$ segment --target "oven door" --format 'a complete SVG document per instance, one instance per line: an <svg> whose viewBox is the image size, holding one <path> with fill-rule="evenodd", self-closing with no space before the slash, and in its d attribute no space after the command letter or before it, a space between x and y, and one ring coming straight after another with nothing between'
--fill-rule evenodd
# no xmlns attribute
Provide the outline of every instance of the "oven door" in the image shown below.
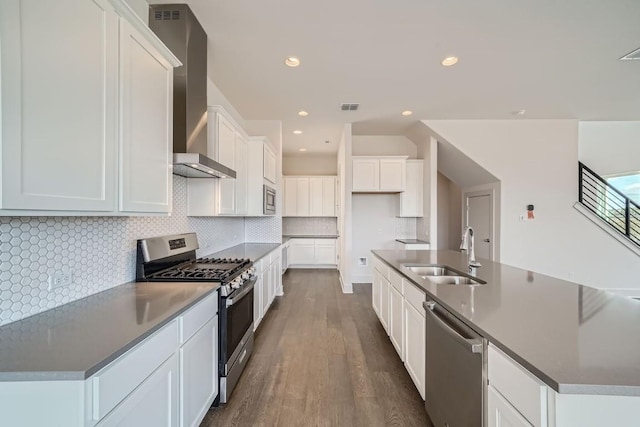
<svg viewBox="0 0 640 427"><path fill-rule="evenodd" d="M256 282L256 278L251 278L246 284L239 293L229 295L229 297L223 299L221 321L222 323L220 365L220 374L225 375L229 372L240 355L242 349L250 337L253 331L254 293L254 287Z"/></svg>
<svg viewBox="0 0 640 427"><path fill-rule="evenodd" d="M264 200L264 208L263 213L266 215L274 215L276 212L276 190L266 185L263 186Z"/></svg>

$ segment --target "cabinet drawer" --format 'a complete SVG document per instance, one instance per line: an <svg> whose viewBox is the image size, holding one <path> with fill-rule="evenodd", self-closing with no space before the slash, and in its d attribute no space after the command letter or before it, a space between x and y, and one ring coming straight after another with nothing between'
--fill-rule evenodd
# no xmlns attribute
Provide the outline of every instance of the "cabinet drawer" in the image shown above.
<svg viewBox="0 0 640 427"><path fill-rule="evenodd" d="M415 285L409 281L403 279L404 296L406 301L410 304L424 317L426 316L422 303L426 300L426 293L421 290Z"/></svg>
<svg viewBox="0 0 640 427"><path fill-rule="evenodd" d="M535 426L547 426L547 390L545 385L509 357L492 345L489 345L488 354L488 376L489 384L499 391L501 395L531 423Z"/></svg>
<svg viewBox="0 0 640 427"><path fill-rule="evenodd" d="M218 310L218 291L216 291L206 297L189 310L179 318L180 326L180 344L184 343L190 339L198 330L217 314Z"/></svg>
<svg viewBox="0 0 640 427"><path fill-rule="evenodd" d="M391 285L402 295L404 294L403 287L403 277L394 270L390 269L389 276Z"/></svg>
<svg viewBox="0 0 640 427"><path fill-rule="evenodd" d="M375 269L379 271L383 277L385 277L388 281L389 277L389 268L386 264L376 257L374 257L374 263Z"/></svg>
<svg viewBox="0 0 640 427"><path fill-rule="evenodd" d="M296 238L290 240L291 244L291 246L298 246L315 245L315 239L305 238Z"/></svg>
<svg viewBox="0 0 640 427"><path fill-rule="evenodd" d="M93 396L93 420L99 420L112 410L116 406L139 385L157 368L174 353L178 345L178 321L174 320L98 373L92 378Z"/></svg>

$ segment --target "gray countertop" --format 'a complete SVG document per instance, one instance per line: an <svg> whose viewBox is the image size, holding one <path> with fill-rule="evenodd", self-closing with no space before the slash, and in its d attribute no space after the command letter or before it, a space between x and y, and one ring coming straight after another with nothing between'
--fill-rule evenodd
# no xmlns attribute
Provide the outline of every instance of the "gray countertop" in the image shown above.
<svg viewBox="0 0 640 427"><path fill-rule="evenodd" d="M479 259L483 266L478 269L476 276L488 283L483 285L469 286L438 285L422 278L403 266L407 264L435 264L449 266L464 272L467 264L467 256L453 251L413 251L375 250L375 254L426 292L430 298L440 304L524 366L548 385L560 393L640 396L640 301L483 259Z"/></svg>
<svg viewBox="0 0 640 427"><path fill-rule="evenodd" d="M4 326L0 327L0 381L83 380L91 376L219 287L219 285L196 283L145 282L141 283L127 283Z"/></svg>
<svg viewBox="0 0 640 427"><path fill-rule="evenodd" d="M280 243L246 243L244 244L240 244L224 250L216 252L207 256L226 258L247 258L254 262L259 260L280 246Z"/></svg>
<svg viewBox="0 0 640 427"><path fill-rule="evenodd" d="M427 241L416 239L396 239L396 241L401 243L408 244L429 244L429 242Z"/></svg>
<svg viewBox="0 0 640 427"><path fill-rule="evenodd" d="M294 238L299 238L320 239L336 239L340 236L332 234L334 235L283 235L283 239L285 238L289 239Z"/></svg>

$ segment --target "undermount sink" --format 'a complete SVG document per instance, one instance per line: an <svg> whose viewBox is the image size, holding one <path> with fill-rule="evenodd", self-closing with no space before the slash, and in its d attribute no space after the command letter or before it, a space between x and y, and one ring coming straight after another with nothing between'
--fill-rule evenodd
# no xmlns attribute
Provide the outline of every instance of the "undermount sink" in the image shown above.
<svg viewBox="0 0 640 427"><path fill-rule="evenodd" d="M461 274L456 271L451 270L444 266L439 266L428 265L424 266L407 266L407 268L416 274L422 276L453 276Z"/></svg>
<svg viewBox="0 0 640 427"><path fill-rule="evenodd" d="M454 285L475 285L484 284L487 283L479 279L470 277L463 274L446 266L436 265L406 265L405 268L406 268L424 279L431 281L437 284Z"/></svg>
<svg viewBox="0 0 640 427"><path fill-rule="evenodd" d="M464 276L424 276L422 277L438 284L453 285L475 285L484 284L481 281Z"/></svg>

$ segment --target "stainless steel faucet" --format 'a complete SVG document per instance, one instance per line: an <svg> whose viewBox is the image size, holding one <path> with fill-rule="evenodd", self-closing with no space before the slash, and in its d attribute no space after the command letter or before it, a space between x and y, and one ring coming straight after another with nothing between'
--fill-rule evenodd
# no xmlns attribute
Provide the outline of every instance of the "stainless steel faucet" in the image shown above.
<svg viewBox="0 0 640 427"><path fill-rule="evenodd" d="M460 248L461 251L468 251L468 264L470 272L473 272L473 269L482 266L475 258L474 241L474 233L473 228L469 226L465 228L463 233Z"/></svg>

